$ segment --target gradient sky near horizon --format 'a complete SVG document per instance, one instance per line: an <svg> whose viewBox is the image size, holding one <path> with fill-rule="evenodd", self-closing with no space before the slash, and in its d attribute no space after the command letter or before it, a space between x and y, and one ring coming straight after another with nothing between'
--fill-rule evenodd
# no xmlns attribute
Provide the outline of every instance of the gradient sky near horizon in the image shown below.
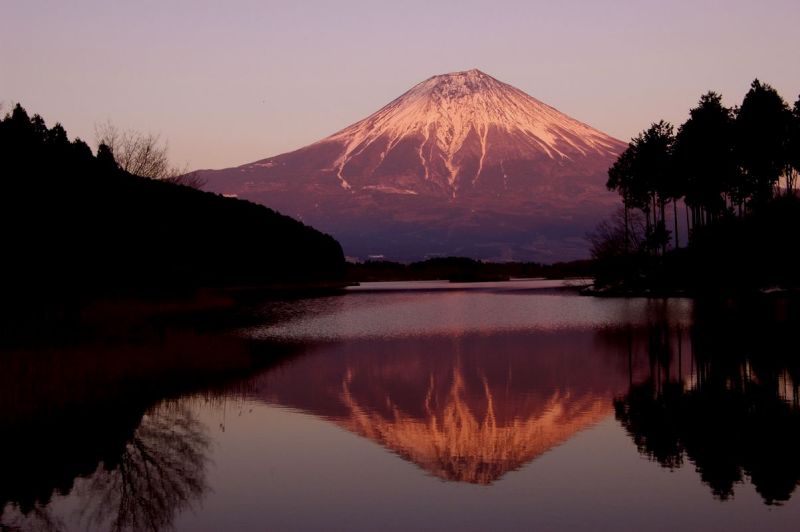
<svg viewBox="0 0 800 532"><path fill-rule="evenodd" d="M661 117L678 125L705 90L721 91L728 105L738 104L755 76L771 84L792 104L800 93L800 4L797 0L661 1L642 0L590 1L458 1L406 0L402 2L360 1L210 1L194 0L88 1L4 0L0 12L0 101L6 111L14 101L43 116L50 125L59 120L70 134L94 143L94 124L109 120L121 127L158 133L168 140L173 162L193 168L217 168L237 165L302 147L367 116L417 83L435 74L477 68L591 125L625 141Z"/></svg>

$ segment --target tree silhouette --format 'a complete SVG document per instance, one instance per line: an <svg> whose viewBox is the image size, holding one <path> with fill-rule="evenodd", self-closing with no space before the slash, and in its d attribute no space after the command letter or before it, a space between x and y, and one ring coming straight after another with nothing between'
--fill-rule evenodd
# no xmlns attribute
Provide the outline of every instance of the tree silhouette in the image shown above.
<svg viewBox="0 0 800 532"><path fill-rule="evenodd" d="M152 133L143 133L133 130L122 130L109 121L95 126L98 144L102 144L108 147L120 168L128 173L153 179L163 179L181 173L170 165L167 145L161 141L160 136Z"/></svg>
<svg viewBox="0 0 800 532"><path fill-rule="evenodd" d="M665 204L674 198L679 188L671 180L671 155L674 138L672 125L662 120L654 124L632 140L628 147L621 155L609 171L608 189L616 190L621 194L626 211L631 208L638 208L644 213L646 222L647 248L654 250L661 248L663 253L669 240L669 235L665 225Z"/></svg>
<svg viewBox="0 0 800 532"><path fill-rule="evenodd" d="M632 208L644 211L649 208L646 192L637 178L634 168L636 158L637 143L632 141L608 171L609 178L606 185L609 190L617 190L621 194L623 205L623 250L626 255L632 251L631 242L630 213Z"/></svg>
<svg viewBox="0 0 800 532"><path fill-rule="evenodd" d="M641 250L643 245L646 233L643 217L639 212L626 209L621 209L608 218L601 221L594 230L587 235L591 245L590 251L593 258L601 260L624 256L635 250Z"/></svg>
<svg viewBox="0 0 800 532"><path fill-rule="evenodd" d="M735 145L737 158L744 175L744 192L750 196L750 201L753 206L761 206L773 197L775 185L786 168L787 152L786 142L791 116L788 106L774 88L755 79L752 84L737 113L735 124Z"/></svg>
<svg viewBox="0 0 800 532"><path fill-rule="evenodd" d="M205 181L195 172L189 172L187 168L180 168L172 165L169 160L167 143L162 141L159 135L152 133L143 133L132 129L122 130L109 121L95 126L98 144L106 147L110 152L121 170L134 175L155 179L196 189L200 189L205 185Z"/></svg>
<svg viewBox="0 0 800 532"><path fill-rule="evenodd" d="M105 144L101 143L98 147L96 158L100 171L104 173L113 173L119 170L119 167L110 148Z"/></svg>
<svg viewBox="0 0 800 532"><path fill-rule="evenodd" d="M788 195L793 195L795 191L795 187L798 174L800 174L800 95L793 107L791 116L787 146L787 166L785 174L786 176L786 191Z"/></svg>
<svg viewBox="0 0 800 532"><path fill-rule="evenodd" d="M686 204L692 207L692 220L695 225L701 225L719 218L725 211L726 205L725 194L741 202L742 196L738 192L739 186L736 162L733 157L733 119L731 111L722 105L720 95L714 92L709 92L701 97L699 104L690 111L690 118L679 127L675 143L675 171L685 179Z"/></svg>

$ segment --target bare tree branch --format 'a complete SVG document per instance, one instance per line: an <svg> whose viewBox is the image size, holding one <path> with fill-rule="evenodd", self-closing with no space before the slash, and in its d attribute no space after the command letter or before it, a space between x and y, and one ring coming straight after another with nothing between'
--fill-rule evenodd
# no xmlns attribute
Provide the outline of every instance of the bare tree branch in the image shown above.
<svg viewBox="0 0 800 532"><path fill-rule="evenodd" d="M109 121L95 125L96 137L98 144L105 144L110 150L120 169L131 174L143 177L165 181L198 189L206 183L195 173L189 173L187 168L180 168L171 165L168 156L168 145L166 141L162 142L159 135L151 133L143 133L132 129L122 130Z"/></svg>

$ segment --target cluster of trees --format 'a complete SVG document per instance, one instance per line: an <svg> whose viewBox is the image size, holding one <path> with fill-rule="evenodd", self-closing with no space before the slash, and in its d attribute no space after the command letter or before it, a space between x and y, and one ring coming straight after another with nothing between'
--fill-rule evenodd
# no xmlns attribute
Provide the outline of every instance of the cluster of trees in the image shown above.
<svg viewBox="0 0 800 532"><path fill-rule="evenodd" d="M157 176L140 177L120 167L127 143L135 137L119 140L114 147L101 143L95 154L82 139L70 140L61 124L48 128L40 115L30 116L19 104L0 121L0 159L3 169L0 179L0 227L3 235L0 268L0 293L71 291L78 294L99 290L186 287L202 285L299 283L340 278L344 273L344 259L340 245L331 237L260 205L205 192ZM147 149L147 141L137 147ZM140 172L135 165L127 168Z"/></svg>
<svg viewBox="0 0 800 532"><path fill-rule="evenodd" d="M710 92L702 96L697 107L691 109L689 119L675 131L672 125L662 120L654 124L632 140L609 171L607 186L621 195L624 207L621 223L622 246L626 253L644 251L650 254L665 254L671 239L675 248L680 247L678 202L684 202L687 229L690 239L697 229L727 218L743 217L762 208L782 192L794 196L800 164L800 97L791 109L776 90L769 85L755 79L740 106L733 108L724 107L720 94ZM641 213L645 223L640 232L630 219L633 211ZM671 203L673 227L668 227L667 214ZM595 255L608 251L595 245ZM594 239L597 245L603 239Z"/></svg>
<svg viewBox="0 0 800 532"><path fill-rule="evenodd" d="M639 294L644 293L715 293L750 292L776 286L789 289L800 288L800 237L792 228L800 224L800 200L796 189L800 163L800 98L791 108L774 88L755 79L740 106L725 108L718 93L704 94L686 121L676 129L662 119L634 138L609 170L607 186L621 195L622 207L618 213L601 223L589 237L595 262L595 288L601 293ZM683 233L689 241L681 242Z"/></svg>

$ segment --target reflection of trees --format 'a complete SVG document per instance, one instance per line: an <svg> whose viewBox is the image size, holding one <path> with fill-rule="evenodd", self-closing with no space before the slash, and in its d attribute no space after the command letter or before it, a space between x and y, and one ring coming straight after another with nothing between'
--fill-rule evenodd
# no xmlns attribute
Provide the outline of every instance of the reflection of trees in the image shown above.
<svg viewBox="0 0 800 532"><path fill-rule="evenodd" d="M685 455L696 467L703 481L710 486L715 496L725 500L734 494L734 485L747 476L767 504L789 500L800 479L800 411L779 397L773 389L753 382L743 387L734 387L701 385L693 389L684 389L679 382L668 383L657 393L653 380L632 387L628 394L615 402L616 417L630 433L640 451L666 467L673 468L681 465Z"/></svg>
<svg viewBox="0 0 800 532"><path fill-rule="evenodd" d="M0 508L0 530L22 530L28 532L55 532L64 530L64 525L62 520L55 516L53 514L48 507L37 503L25 513L19 505L8 503L5 508Z"/></svg>
<svg viewBox="0 0 800 532"><path fill-rule="evenodd" d="M165 527L176 513L202 492L207 445L199 424L185 411L152 407L163 400L199 394L221 395L262 369L282 362L303 350L303 345L246 341L226 331L286 318L286 309L275 313L259 292L253 292L230 308L228 298L155 298L72 301L43 306L38 302L9 306L3 314L0 336L0 529L55 530L66 527L58 517L59 499L68 497L70 507L81 490L91 507L83 515L96 521L106 520L101 529L150 528ZM251 310L262 303L265 307L258 312Z"/></svg>
<svg viewBox="0 0 800 532"><path fill-rule="evenodd" d="M104 527L110 530L161 530L170 527L176 514L185 509L205 491L205 466L209 441L201 426L185 405L174 404L161 407L145 415L130 441L126 444L118 462L111 467L102 466L77 489L83 508L82 512L91 524Z"/></svg>
<svg viewBox="0 0 800 532"><path fill-rule="evenodd" d="M202 424L196 420L185 402L166 402L135 418L122 410L116 418L110 418L102 430L93 417L85 421L69 418L76 426L88 429L90 438L83 441L88 445L87 456L81 456L79 466L88 465L89 455L101 460L92 473L71 473L74 483L62 483L55 493L67 494L75 498L81 519L85 520L88 528L106 530L161 530L170 528L176 515L201 497L206 488L205 471L209 441ZM53 513L50 496L42 502L31 497L40 489L28 493L25 486L18 502L7 502L5 508L0 507L0 530L10 529L55 531L67 528L65 521ZM34 447L23 463L35 461L47 448ZM71 438L63 425L58 424L62 444ZM112 427L115 422L128 427L126 437L119 439L124 427ZM55 461L45 460L44 467L54 467L62 457Z"/></svg>
<svg viewBox="0 0 800 532"><path fill-rule="evenodd" d="M790 313L777 316L766 307L747 310L715 307L711 316L698 311L692 331L685 344L678 339L679 330L654 325L645 330L629 331L630 335L640 337L638 344L646 346L650 364L649 377L637 384L632 384L627 394L615 401L616 417L628 432L640 451L664 467L679 468L687 458L696 468L703 482L709 485L715 496L724 500L734 495L734 486L748 478L767 504L778 504L790 498L800 480L800 408L797 391L797 364L792 353L793 335L797 322ZM676 360L684 363L684 371L674 371ZM677 354L682 345L683 357Z"/></svg>

